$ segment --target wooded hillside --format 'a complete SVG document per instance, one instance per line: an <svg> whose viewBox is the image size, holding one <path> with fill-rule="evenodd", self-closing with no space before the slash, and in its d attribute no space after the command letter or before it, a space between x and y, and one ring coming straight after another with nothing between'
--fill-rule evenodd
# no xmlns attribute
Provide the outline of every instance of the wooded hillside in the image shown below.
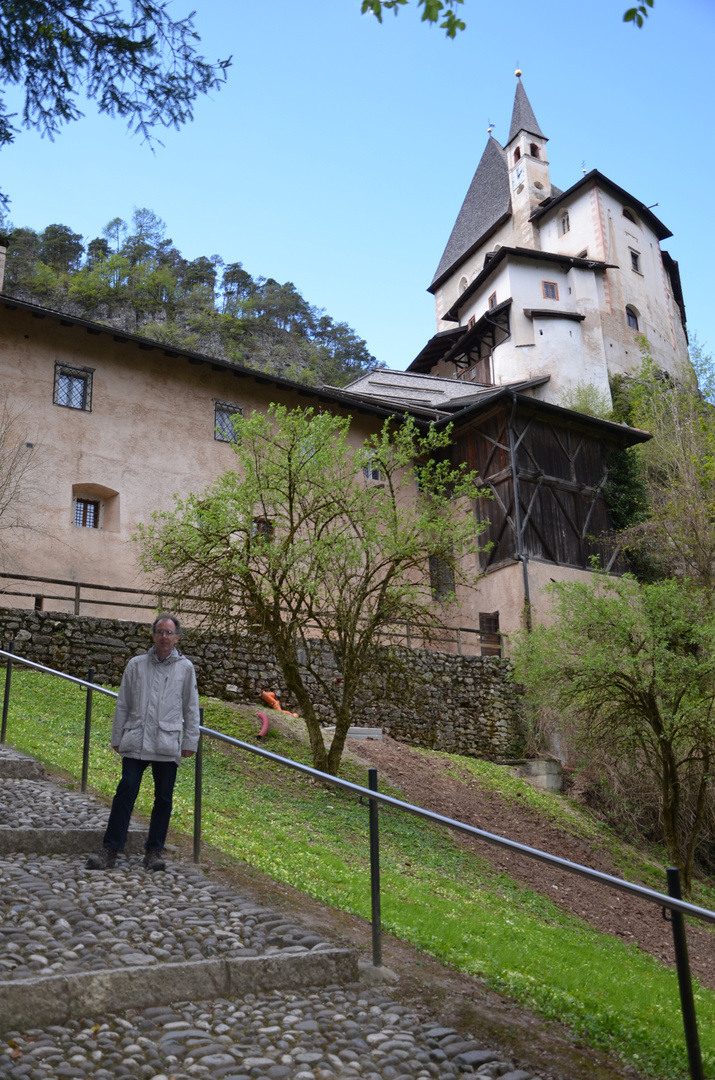
<svg viewBox="0 0 715 1080"><path fill-rule="evenodd" d="M292 283L249 274L240 262L227 262L218 254L186 260L166 235L166 224L150 209L135 209L130 224L115 216L103 230L103 235L85 242L85 237L63 224L50 224L41 231L7 224L8 250L3 292L148 337L314 385L342 385L379 365L363 341L345 322L337 322L304 298Z"/></svg>

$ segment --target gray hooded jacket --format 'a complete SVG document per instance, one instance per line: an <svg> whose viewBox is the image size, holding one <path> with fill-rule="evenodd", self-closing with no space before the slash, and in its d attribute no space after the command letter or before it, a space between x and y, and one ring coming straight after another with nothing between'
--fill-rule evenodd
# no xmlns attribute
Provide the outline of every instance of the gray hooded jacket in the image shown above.
<svg viewBox="0 0 715 1080"><path fill-rule="evenodd" d="M180 764L182 749L196 751L199 738L199 705L195 671L192 663L176 649L163 661L159 661L153 646L147 654L134 657L128 662L122 678L114 715L111 744L123 756L144 760L168 761L173 760Z"/></svg>

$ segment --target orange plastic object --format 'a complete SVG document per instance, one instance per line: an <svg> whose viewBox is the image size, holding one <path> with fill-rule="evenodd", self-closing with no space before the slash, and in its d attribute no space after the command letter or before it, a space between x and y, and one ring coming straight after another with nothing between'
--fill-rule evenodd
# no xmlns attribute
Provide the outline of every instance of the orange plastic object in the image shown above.
<svg viewBox="0 0 715 1080"><path fill-rule="evenodd" d="M261 722L261 728L258 734L258 738L263 738L268 733L270 722L268 714L262 711L258 711L256 715Z"/></svg>
<svg viewBox="0 0 715 1080"><path fill-rule="evenodd" d="M282 711L279 700L273 691L263 690L260 693L260 698L277 711Z"/></svg>

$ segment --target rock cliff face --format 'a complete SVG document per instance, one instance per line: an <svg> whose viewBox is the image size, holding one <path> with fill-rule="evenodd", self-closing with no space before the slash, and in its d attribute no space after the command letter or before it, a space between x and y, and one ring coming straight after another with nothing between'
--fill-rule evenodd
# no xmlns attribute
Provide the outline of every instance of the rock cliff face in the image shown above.
<svg viewBox="0 0 715 1080"><path fill-rule="evenodd" d="M511 662L497 657L469 657L420 649L401 649L397 658L404 675L396 679L377 672L368 692L358 701L354 713L354 724L380 728L397 739L416 745L448 752L499 760L520 756L523 742L523 727L519 711L519 696L511 676ZM84 679L90 666L94 668L94 682L117 687L128 658L144 651L150 646L150 626L138 623L45 612L32 612L0 608L0 641L6 643L14 636L16 654ZM182 631L182 650L195 664L200 692L229 700L257 701L259 690L270 689L279 695L285 708L294 708L272 651L260 640L245 637L237 643L191 630ZM315 684L315 709L329 721L329 709ZM335 665L328 649L316 642L326 669Z"/></svg>

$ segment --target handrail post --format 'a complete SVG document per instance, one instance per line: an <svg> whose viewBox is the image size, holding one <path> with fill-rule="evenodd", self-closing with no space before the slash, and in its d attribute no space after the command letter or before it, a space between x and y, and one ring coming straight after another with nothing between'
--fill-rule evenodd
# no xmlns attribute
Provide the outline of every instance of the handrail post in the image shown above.
<svg viewBox="0 0 715 1080"><path fill-rule="evenodd" d="M201 855L202 799L203 748L203 737L200 732L195 759L194 809L193 859L194 864L199 864ZM203 727L203 707L199 708L200 727Z"/></svg>
<svg viewBox="0 0 715 1080"><path fill-rule="evenodd" d="M81 585L78 581L75 585L74 596L74 614L79 616L80 612Z"/></svg>
<svg viewBox="0 0 715 1080"><path fill-rule="evenodd" d="M12 667L12 661L9 656L6 663L6 671L2 715L2 721L0 733L0 743L4 744L6 740L7 721L9 707ZM15 639L12 638L8 645L7 652L14 653Z"/></svg>
<svg viewBox="0 0 715 1080"><path fill-rule="evenodd" d="M686 1044L689 1063L691 1080L705 1080L702 1063L689 962L684 919L682 912L671 909L670 918L673 934L675 955ZM668 895L675 899L682 899L679 870L675 867L667 867Z"/></svg>
<svg viewBox="0 0 715 1080"><path fill-rule="evenodd" d="M91 687L86 687L85 719L84 728L81 791L86 793L87 789L89 761L90 739L92 716L92 702L93 692ZM94 668L90 666L88 670L87 679L90 683L94 681Z"/></svg>
<svg viewBox="0 0 715 1080"><path fill-rule="evenodd" d="M370 854L372 939L372 962L374 967L382 967L381 916L379 842L379 831L378 802L374 799L369 799ZM368 773L368 786L371 791L378 791L378 774L376 768L369 768Z"/></svg>

